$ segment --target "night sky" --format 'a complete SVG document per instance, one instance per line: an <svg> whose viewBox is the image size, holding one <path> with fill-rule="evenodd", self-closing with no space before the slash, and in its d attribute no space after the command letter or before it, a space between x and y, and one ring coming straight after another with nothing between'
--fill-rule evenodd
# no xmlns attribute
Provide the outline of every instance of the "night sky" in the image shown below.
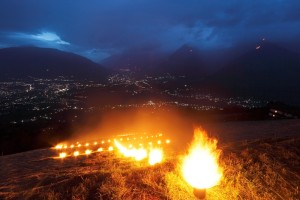
<svg viewBox="0 0 300 200"><path fill-rule="evenodd" d="M118 54L131 49L145 49L145 51L162 52L170 52L185 44L193 45L203 50L209 50L232 49L236 46L246 43L256 42L261 38L266 38L270 41L283 45L299 52L300 34L300 1L294 0L202 0L191 0L187 1L171 0L90 0L86 1L80 0L53 0L49 1L33 0L0 0L0 48L15 46L34 46L55 48L80 54L98 62L112 55Z"/></svg>

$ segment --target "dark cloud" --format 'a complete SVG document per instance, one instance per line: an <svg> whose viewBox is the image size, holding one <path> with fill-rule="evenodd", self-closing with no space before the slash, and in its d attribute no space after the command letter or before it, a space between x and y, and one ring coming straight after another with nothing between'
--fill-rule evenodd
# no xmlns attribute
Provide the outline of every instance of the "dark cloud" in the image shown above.
<svg viewBox="0 0 300 200"><path fill-rule="evenodd" d="M26 35L37 35L46 32L54 33L59 39L55 41L64 41L71 45L56 44L54 46L85 55L97 61L110 55L127 49L138 48L138 46L154 46L155 50L169 51L185 43L193 44L202 48L227 48L236 44L246 42L258 40L261 35L272 40L283 42L288 39L298 41L297 37L300 32L300 2L292 0L230 0L226 1L216 0L191 0L187 1L173 0L147 0L143 1L135 0L91 0L87 1L75 0L54 0L50 1L30 0L1 0L0 5L1 9L0 16L0 47L13 45L28 44L52 46L54 41L38 41L29 37L12 38L10 34L15 33Z"/></svg>

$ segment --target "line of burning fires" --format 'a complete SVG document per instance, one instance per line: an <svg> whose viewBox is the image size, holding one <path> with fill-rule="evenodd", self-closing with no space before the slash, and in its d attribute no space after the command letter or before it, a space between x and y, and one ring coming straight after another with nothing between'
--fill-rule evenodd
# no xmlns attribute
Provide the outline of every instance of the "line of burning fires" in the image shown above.
<svg viewBox="0 0 300 200"><path fill-rule="evenodd" d="M206 189L212 188L220 183L223 175L223 170L219 163L219 158L221 151L217 149L217 140L209 138L204 130L200 129L195 129L194 134L194 138L187 153L183 158L179 164L182 171L182 176L186 182L194 188L194 195L199 199L205 199L206 195ZM112 151L116 148L124 157L130 158L136 161L148 160L150 166L163 162L164 154L163 146L171 143L170 139L162 140L162 133L154 136L134 136L133 138L127 137L121 137L113 139L103 140L101 142L87 143L84 146L78 142L69 146L65 144L60 144L53 148L60 151L58 158L64 158L70 156L88 155L92 153L107 151ZM95 150L86 149L81 155L78 149L84 147L103 145L106 143L110 145L105 148L101 147ZM61 151L70 149L75 149L71 155L63 151ZM134 141L139 142L136 149L130 141ZM159 138L154 142L152 139ZM142 143L143 139L147 144Z"/></svg>
<svg viewBox="0 0 300 200"><path fill-rule="evenodd" d="M82 143L78 142L70 145L66 144L59 144L54 147L54 149L60 152L57 158L63 159L71 156L75 157L83 155L89 155L93 153L97 153L107 151L114 151L116 148L123 156L132 158L136 161L140 161L144 160L148 157L148 163L151 165L162 162L163 158L163 147L171 143L171 139L163 139L163 134L159 133L158 134L149 136L144 134L142 135L133 135L135 134L127 135L120 135L113 139L105 139L98 141Z"/></svg>

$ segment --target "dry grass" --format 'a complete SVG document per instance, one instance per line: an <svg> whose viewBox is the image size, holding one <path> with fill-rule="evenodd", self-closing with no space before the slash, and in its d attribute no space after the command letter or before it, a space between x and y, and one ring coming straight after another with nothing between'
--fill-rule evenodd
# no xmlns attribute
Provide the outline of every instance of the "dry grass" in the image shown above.
<svg viewBox="0 0 300 200"><path fill-rule="evenodd" d="M300 178L300 137L292 139L288 138L263 140L254 141L238 146L228 148L225 152L231 152L224 155L223 161L227 171L225 176L227 180L233 180L236 182L235 186L231 188L236 188L238 192L238 198L243 199L299 199L300 193L299 194ZM233 175L234 179L231 178Z"/></svg>
<svg viewBox="0 0 300 200"><path fill-rule="evenodd" d="M35 152L20 154L0 158L0 163L2 167L0 175L0 199L49 199L53 200L60 199L141 199L169 199L184 200L193 199L193 189L182 179L179 166L179 156L169 156L164 163L151 167L144 163L136 163L118 156L111 153L94 154L88 157L76 158L70 158L63 161L44 158L45 152L41 153ZM299 199L300 173L300 136L291 138L286 138L263 140L258 140L221 146L222 150L221 163L224 169L224 178L220 185L207 190L207 199L273 199ZM21 160L31 157L32 161Z"/></svg>

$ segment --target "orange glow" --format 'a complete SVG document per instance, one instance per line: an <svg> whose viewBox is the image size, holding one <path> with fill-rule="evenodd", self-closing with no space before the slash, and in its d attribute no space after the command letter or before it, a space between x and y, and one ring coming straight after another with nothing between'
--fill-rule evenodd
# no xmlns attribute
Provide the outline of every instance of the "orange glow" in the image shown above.
<svg viewBox="0 0 300 200"><path fill-rule="evenodd" d="M168 138L168 140L166 140L166 143L169 144L171 142Z"/></svg>
<svg viewBox="0 0 300 200"><path fill-rule="evenodd" d="M72 154L76 157L79 155L79 151L76 151Z"/></svg>
<svg viewBox="0 0 300 200"><path fill-rule="evenodd" d="M139 161L145 159L147 156L147 151L145 149L141 148L136 150L135 151L134 156L135 160Z"/></svg>
<svg viewBox="0 0 300 200"><path fill-rule="evenodd" d="M220 154L220 150L217 149L217 140L209 139L205 131L197 128L194 132L194 139L189 149L188 154L184 157L182 165L182 170L183 176L188 183L194 188L203 189L210 188L220 183L223 174L223 170L219 166L218 162Z"/></svg>
<svg viewBox="0 0 300 200"><path fill-rule="evenodd" d="M148 162L150 165L154 165L158 163L162 162L163 156L163 151L160 149L152 149L149 154L149 158Z"/></svg>
<svg viewBox="0 0 300 200"><path fill-rule="evenodd" d="M60 144L59 144L55 146L55 149L62 149L62 145Z"/></svg>
<svg viewBox="0 0 300 200"><path fill-rule="evenodd" d="M96 151L101 152L103 151L103 148L97 148L99 149Z"/></svg>
<svg viewBox="0 0 300 200"><path fill-rule="evenodd" d="M68 155L64 152L63 152L59 154L59 155L60 158L64 158Z"/></svg>
<svg viewBox="0 0 300 200"><path fill-rule="evenodd" d="M97 138L94 136L92 140L87 137L82 140L74 141L65 141L58 144L52 148L57 150L58 156L53 158L77 157L84 155L89 155L95 153L99 153L105 151L111 151L120 150L124 156L129 157L136 161L144 160L146 164L149 161L149 165L154 165L157 163L161 162L163 155L163 145L170 143L170 140L164 137L160 138L158 137L164 136L159 132L147 135L145 132L141 133L126 133L124 134L116 135L112 135L109 137ZM113 142L119 142L122 147L122 149ZM160 149L154 149L158 147Z"/></svg>
<svg viewBox="0 0 300 200"><path fill-rule="evenodd" d="M119 151L126 157L131 157L135 159L136 161L140 161L146 158L147 156L147 152L146 150L142 148L137 149L133 148L135 149L128 149L120 143L119 142L115 140L115 144Z"/></svg>
<svg viewBox="0 0 300 200"><path fill-rule="evenodd" d="M93 152L91 150L87 149L86 151L85 149L85 154L88 155L89 155Z"/></svg>

